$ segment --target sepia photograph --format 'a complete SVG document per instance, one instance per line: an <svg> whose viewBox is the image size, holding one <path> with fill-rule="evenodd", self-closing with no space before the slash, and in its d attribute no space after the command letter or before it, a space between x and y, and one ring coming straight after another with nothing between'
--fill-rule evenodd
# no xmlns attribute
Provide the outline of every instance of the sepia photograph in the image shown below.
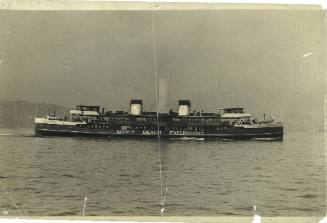
<svg viewBox="0 0 327 223"><path fill-rule="evenodd" d="M261 218L290 217L313 217L316 223L326 215L326 95L326 32L325 11L318 5L274 5L199 3L118 3L112 4L80 3L42 4L38 1L32 6L2 1L0 12L0 218L24 218L57 217L64 219L103 219L126 220L134 218L167 221L189 221L235 222L227 219L247 217L244 222L260 222Z"/></svg>

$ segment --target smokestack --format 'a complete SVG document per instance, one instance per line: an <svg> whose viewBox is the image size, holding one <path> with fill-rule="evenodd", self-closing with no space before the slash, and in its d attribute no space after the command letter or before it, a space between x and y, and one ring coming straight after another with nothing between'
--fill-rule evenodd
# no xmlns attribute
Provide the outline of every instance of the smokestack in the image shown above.
<svg viewBox="0 0 327 223"><path fill-rule="evenodd" d="M159 105L159 113L167 113L168 111L168 81L166 77L160 77L159 80L159 97L158 101Z"/></svg>
<svg viewBox="0 0 327 223"><path fill-rule="evenodd" d="M135 115L141 115L143 107L143 102L142 100L134 99L132 101L131 99L130 106L130 114Z"/></svg>
<svg viewBox="0 0 327 223"><path fill-rule="evenodd" d="M178 107L178 115L183 116L185 116L190 115L191 105L191 104L190 100L179 100Z"/></svg>

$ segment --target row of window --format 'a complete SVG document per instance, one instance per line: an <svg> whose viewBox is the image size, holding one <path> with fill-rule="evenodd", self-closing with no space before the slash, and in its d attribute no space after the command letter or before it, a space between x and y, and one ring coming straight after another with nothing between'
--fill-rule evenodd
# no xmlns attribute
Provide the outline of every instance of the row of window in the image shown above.
<svg viewBox="0 0 327 223"><path fill-rule="evenodd" d="M228 126L220 126L222 127L217 127L216 130L219 131L234 131L235 129L235 128Z"/></svg>
<svg viewBox="0 0 327 223"><path fill-rule="evenodd" d="M235 128L229 126L211 127L199 127L193 126L183 127L175 126L174 126L167 127L166 131L197 131L202 132L206 130L219 131L226 131L230 132L235 130ZM157 126L122 126L119 128L118 126L118 129L123 130L157 130ZM77 126L83 128L100 129L108 129L112 127L108 125L102 125L92 124L90 125L79 125ZM75 127L73 126L66 126L64 127L67 128L72 129ZM164 130L165 128L164 126L160 126L160 130ZM57 126L57 128L61 128L65 126L63 126Z"/></svg>

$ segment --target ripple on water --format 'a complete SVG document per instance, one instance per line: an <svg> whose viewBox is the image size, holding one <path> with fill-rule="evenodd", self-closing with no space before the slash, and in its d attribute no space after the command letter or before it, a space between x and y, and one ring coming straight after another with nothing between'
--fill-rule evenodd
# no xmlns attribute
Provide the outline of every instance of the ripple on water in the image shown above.
<svg viewBox="0 0 327 223"><path fill-rule="evenodd" d="M168 191L165 214L170 215L253 215L253 201L257 199L257 208L262 216L308 216L324 214L324 174L321 169L324 165L324 158L321 154L321 136L298 133L288 133L282 142L251 141L169 140L162 142L161 151L163 191L167 181ZM0 180L5 187L10 189L15 201L31 215L81 215L84 198L88 197L86 208L86 215L160 215L160 170L158 156L158 143L154 140L91 139L79 138L63 138L51 137L47 138L27 137L28 133L14 133L4 130L1 134L15 134L13 135L1 135ZM10 200L6 193L0 193L0 207L10 207Z"/></svg>

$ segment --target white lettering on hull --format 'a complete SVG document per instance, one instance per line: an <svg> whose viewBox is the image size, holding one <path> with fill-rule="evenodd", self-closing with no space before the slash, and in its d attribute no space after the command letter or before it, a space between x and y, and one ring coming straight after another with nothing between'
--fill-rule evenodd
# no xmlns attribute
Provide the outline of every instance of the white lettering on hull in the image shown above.
<svg viewBox="0 0 327 223"><path fill-rule="evenodd" d="M169 131L169 135L200 135L204 135L204 132L192 131ZM161 134L163 133L159 130L160 131L154 130L143 130L142 133L144 135L156 135ZM119 134L134 134L136 133L135 130L117 130L116 133Z"/></svg>
<svg viewBox="0 0 327 223"><path fill-rule="evenodd" d="M115 133L120 134L134 134L135 132L135 130L117 130L117 132Z"/></svg>
<svg viewBox="0 0 327 223"><path fill-rule="evenodd" d="M143 135L156 135L161 134L161 133L160 129L159 131L153 130L143 130Z"/></svg>
<svg viewBox="0 0 327 223"><path fill-rule="evenodd" d="M169 134L172 135L203 135L204 133L205 132L190 131L170 131Z"/></svg>

